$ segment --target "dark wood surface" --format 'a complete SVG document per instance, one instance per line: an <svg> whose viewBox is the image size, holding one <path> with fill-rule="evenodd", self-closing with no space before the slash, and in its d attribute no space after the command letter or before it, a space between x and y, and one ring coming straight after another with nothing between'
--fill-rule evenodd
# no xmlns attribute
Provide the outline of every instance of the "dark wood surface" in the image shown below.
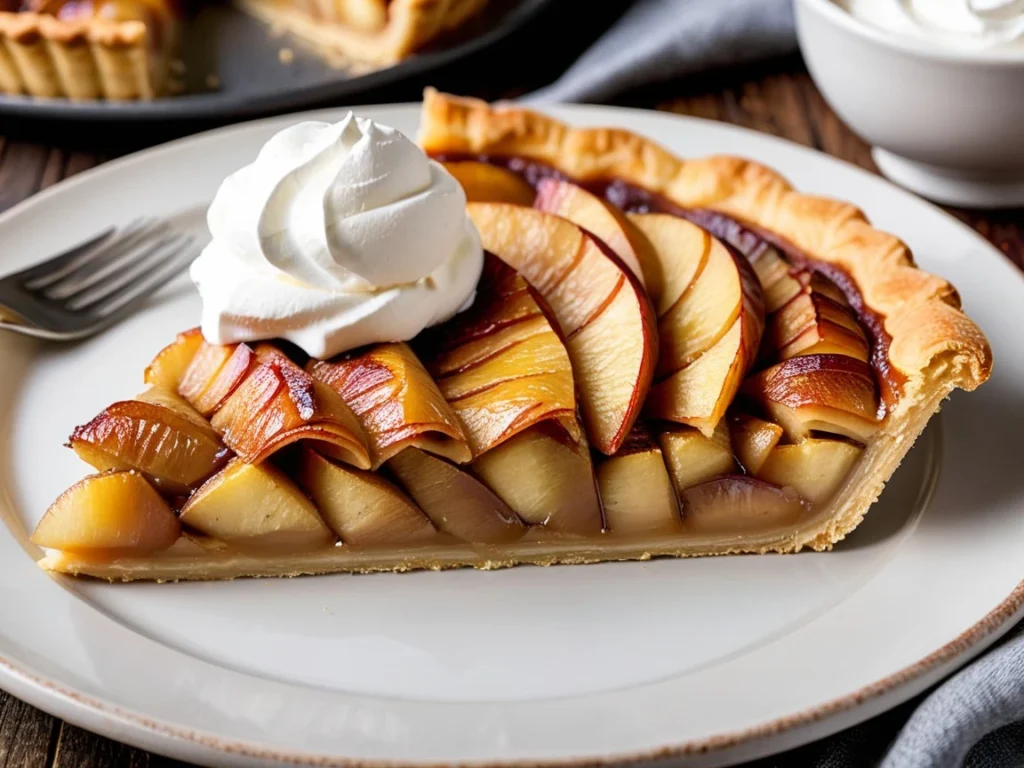
<svg viewBox="0 0 1024 768"><path fill-rule="evenodd" d="M622 103L659 109L732 123L787 138L875 171L867 146L842 124L821 97L798 60L787 60L751 69L716 74L711 77L694 78L627 97ZM109 766L171 766L180 764L94 735L60 721L0 692L0 768L105 768ZM80 134L74 143L40 143L27 138L49 133L20 125L14 138L0 137L0 212L37 192L139 145L137 135L112 148L108 134L95 144L101 149L90 149ZM976 212L949 209L953 214L985 236L1017 264L1024 269L1024 211ZM860 747L863 766L875 759L907 713L906 705L875 724L874 745ZM762 765L815 765L821 753L812 744L787 757L766 760ZM494 91L477 87L472 91L489 97Z"/></svg>

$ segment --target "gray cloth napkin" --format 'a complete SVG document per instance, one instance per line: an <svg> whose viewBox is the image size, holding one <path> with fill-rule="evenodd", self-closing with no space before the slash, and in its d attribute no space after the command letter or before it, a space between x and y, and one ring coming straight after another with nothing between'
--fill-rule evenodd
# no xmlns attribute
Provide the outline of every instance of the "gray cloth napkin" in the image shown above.
<svg viewBox="0 0 1024 768"><path fill-rule="evenodd" d="M1024 643L1023 624L1014 630L1012 638L946 681L925 698L818 743L756 763L757 768L861 768L875 764L885 768L1004 768L1024 765ZM538 104L567 101L599 102L640 86L676 79L695 72L749 62L794 51L796 46L791 0L639 0L553 84L525 96L521 102Z"/></svg>
<svg viewBox="0 0 1024 768"><path fill-rule="evenodd" d="M688 74L713 68L744 63L793 52L797 49L791 0L640 0L629 8L619 21L572 65L554 84L525 96L523 102L597 102L637 86L675 79Z"/></svg>

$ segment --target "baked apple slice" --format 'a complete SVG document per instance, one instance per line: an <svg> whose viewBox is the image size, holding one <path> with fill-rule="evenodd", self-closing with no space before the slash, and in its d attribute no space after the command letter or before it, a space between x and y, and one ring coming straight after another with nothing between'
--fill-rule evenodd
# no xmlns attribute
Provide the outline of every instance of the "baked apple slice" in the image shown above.
<svg viewBox="0 0 1024 768"><path fill-rule="evenodd" d="M246 377L255 363L255 354L252 348L246 344L216 345L203 341L192 357L188 366L181 378L177 390L187 400L204 416L209 417L224 404Z"/></svg>
<svg viewBox="0 0 1024 768"><path fill-rule="evenodd" d="M196 488L227 462L230 453L221 442L212 426L183 400L167 390L150 389L134 400L115 402L86 424L76 428L68 441L79 457L100 471L115 470L135 470L143 474L164 493L170 495L186 495Z"/></svg>
<svg viewBox="0 0 1024 768"><path fill-rule="evenodd" d="M650 387L657 356L656 317L645 292L634 273L592 235L563 218L521 207L494 203L472 203L467 208L481 234L484 247L515 269L541 294L557 320L566 345L580 395L583 420L590 441L601 453L612 454L621 446L638 415Z"/></svg>
<svg viewBox="0 0 1024 768"><path fill-rule="evenodd" d="M658 317L664 316L678 301L704 267L713 241L711 234L671 214L648 213L628 215L629 222L647 239L655 263L648 269L646 288Z"/></svg>
<svg viewBox="0 0 1024 768"><path fill-rule="evenodd" d="M420 342L430 371L466 429L475 458L472 469L525 522L562 532L595 534L601 531L602 521L589 452L576 416L573 375L568 354L533 291L521 276L493 256L487 258L474 306L438 328Z"/></svg>
<svg viewBox="0 0 1024 768"><path fill-rule="evenodd" d="M758 233L730 217L710 209L689 209L686 213L687 218L740 252L752 266L762 288L766 314L773 314L807 287L815 277L810 271L790 265L775 246Z"/></svg>
<svg viewBox="0 0 1024 768"><path fill-rule="evenodd" d="M757 279L743 255L684 219L648 213L630 218L642 232L648 233L663 279L653 300L661 310L658 321L660 348L656 379L645 406L650 417L687 424L711 437L757 354L764 325L764 305Z"/></svg>
<svg viewBox="0 0 1024 768"><path fill-rule="evenodd" d="M147 386L176 392L192 360L204 342L201 332L197 327L177 335L175 341L163 348L153 359L144 372L144 380Z"/></svg>
<svg viewBox="0 0 1024 768"><path fill-rule="evenodd" d="M791 488L781 488L748 476L730 475L693 486L681 492L683 527L687 533L706 535L752 535L791 527L801 522L809 514L809 505Z"/></svg>
<svg viewBox="0 0 1024 768"><path fill-rule="evenodd" d="M535 293L521 276L494 256L487 255L474 306L420 337L417 347L428 370L463 426L473 455L480 456L521 431L547 420L557 421L574 441L580 441L582 434L576 415L576 399L571 365L567 351L549 321Z"/></svg>
<svg viewBox="0 0 1024 768"><path fill-rule="evenodd" d="M554 179L543 179L538 183L536 199L533 204L536 209L566 218L597 237L630 268L643 285L649 272L655 278L662 271L645 236L619 209L579 186L566 181Z"/></svg>
<svg viewBox="0 0 1024 768"><path fill-rule="evenodd" d="M863 449L846 441L833 439L809 439L800 443L788 445L780 445L772 450L764 463L755 474L760 478L776 485L794 488L805 500L814 503L824 502L833 496L846 476L862 455Z"/></svg>
<svg viewBox="0 0 1024 768"><path fill-rule="evenodd" d="M766 344L774 354L775 360L785 360L798 355L817 354L842 354L868 363L870 355L870 342L853 309L824 293L827 280L813 275L807 286L773 315L766 336Z"/></svg>
<svg viewBox="0 0 1024 768"><path fill-rule="evenodd" d="M536 192L527 182L516 173L489 163L474 161L446 161L442 164L456 179L463 188L468 202L500 202L528 206L532 205Z"/></svg>
<svg viewBox="0 0 1024 768"><path fill-rule="evenodd" d="M406 447L413 446L444 457L456 463L464 463L470 461L471 453L461 426L455 414L415 353L403 342L378 345L328 361L310 360L306 368L311 376L336 391L357 417L369 441L373 470Z"/></svg>
<svg viewBox="0 0 1024 768"><path fill-rule="evenodd" d="M774 248L769 248L763 250L752 265L762 287L766 312L772 315L801 293L810 285L812 274L808 271L791 266Z"/></svg>
<svg viewBox="0 0 1024 768"><path fill-rule="evenodd" d="M735 461L731 447L728 428L723 420L709 438L697 429L684 426L672 426L658 436L672 482L678 495L690 487L735 471Z"/></svg>
<svg viewBox="0 0 1024 768"><path fill-rule="evenodd" d="M226 444L247 462L258 463L285 446L300 440L315 441L320 452L363 469L369 469L371 462L365 435L357 420L338 394L324 383L313 378L277 348L268 344L260 344L255 350L256 364L212 418L211 423Z"/></svg>
<svg viewBox="0 0 1024 768"><path fill-rule="evenodd" d="M583 535L598 535L604 526L590 454L586 443L572 438L558 422L548 420L522 431L476 458L470 468L524 521L556 532Z"/></svg>
<svg viewBox="0 0 1024 768"><path fill-rule="evenodd" d="M734 454L745 471L756 476L772 451L780 441L783 435L783 429L779 425L742 412L733 412L727 417L731 441Z"/></svg>
<svg viewBox="0 0 1024 768"><path fill-rule="evenodd" d="M294 478L314 502L328 526L347 544L358 546L377 546L391 544L422 543L436 537L436 529L417 506L395 486L376 473L336 463L308 447L301 447Z"/></svg>
<svg viewBox="0 0 1024 768"><path fill-rule="evenodd" d="M197 490L181 510L180 522L189 528L240 549L269 550L284 552L305 551L332 546L336 538L323 521L313 504L294 483L279 470L268 463L250 464L236 458Z"/></svg>
<svg viewBox="0 0 1024 768"><path fill-rule="evenodd" d="M662 451L651 431L644 425L638 422L621 448L615 455L599 460L596 472L607 528L612 535L624 535L650 533L678 533L681 526L678 504Z"/></svg>
<svg viewBox="0 0 1024 768"><path fill-rule="evenodd" d="M489 544L510 543L524 536L526 528L512 510L480 481L464 470L441 458L415 448L407 448L389 460L386 466L436 527L441 531L467 542Z"/></svg>
<svg viewBox="0 0 1024 768"><path fill-rule="evenodd" d="M845 436L862 443L868 442L880 426L878 389L874 371L869 364L855 358L833 354L816 354L794 357L754 375L743 384L742 394L782 427L790 441L799 442L810 437L812 430Z"/></svg>
<svg viewBox="0 0 1024 768"><path fill-rule="evenodd" d="M180 529L177 517L157 491L138 472L120 471L89 476L67 489L50 507L35 529L31 539L37 546L104 559L112 559L122 556L145 556L171 547L179 537Z"/></svg>

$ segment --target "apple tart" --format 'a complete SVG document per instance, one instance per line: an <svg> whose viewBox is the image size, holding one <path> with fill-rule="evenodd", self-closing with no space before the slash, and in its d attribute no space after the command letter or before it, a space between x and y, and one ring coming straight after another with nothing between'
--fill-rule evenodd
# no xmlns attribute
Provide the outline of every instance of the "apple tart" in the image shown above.
<svg viewBox="0 0 1024 768"><path fill-rule="evenodd" d="M186 20L180 0L0 0L0 93L80 100L146 100L169 94L174 83L171 74ZM486 6L487 0L331 0L327 2L304 2L300 0L236 0L235 5L277 30L287 30L331 61L374 67L388 66L408 57L467 22Z"/></svg>
<svg viewBox="0 0 1024 768"><path fill-rule="evenodd" d="M683 160L634 133L608 129L574 129L541 114L427 91L420 144L461 182L486 255L473 306L405 343L374 344L319 361L282 341L212 345L196 330L184 332L156 356L143 377L148 389L132 401L116 403L73 433L69 445L98 472L68 489L49 509L33 535L47 570L114 580L168 580L592 562L678 556L827 550L856 527L929 420L954 388L974 389L990 376L991 350L946 281L917 269L902 242L876 229L850 204L799 194L774 172L750 161L724 157Z"/></svg>

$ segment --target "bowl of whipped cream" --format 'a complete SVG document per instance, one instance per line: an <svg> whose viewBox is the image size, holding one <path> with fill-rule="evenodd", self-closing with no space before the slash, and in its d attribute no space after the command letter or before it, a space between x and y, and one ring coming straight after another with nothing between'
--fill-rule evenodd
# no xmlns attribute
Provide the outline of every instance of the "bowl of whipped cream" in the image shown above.
<svg viewBox="0 0 1024 768"><path fill-rule="evenodd" d="M872 155L880 170L890 179L932 200L953 205L991 208L1024 205L1024 0L796 0L796 21L801 50L812 77L833 109L852 129L872 145Z"/></svg>

